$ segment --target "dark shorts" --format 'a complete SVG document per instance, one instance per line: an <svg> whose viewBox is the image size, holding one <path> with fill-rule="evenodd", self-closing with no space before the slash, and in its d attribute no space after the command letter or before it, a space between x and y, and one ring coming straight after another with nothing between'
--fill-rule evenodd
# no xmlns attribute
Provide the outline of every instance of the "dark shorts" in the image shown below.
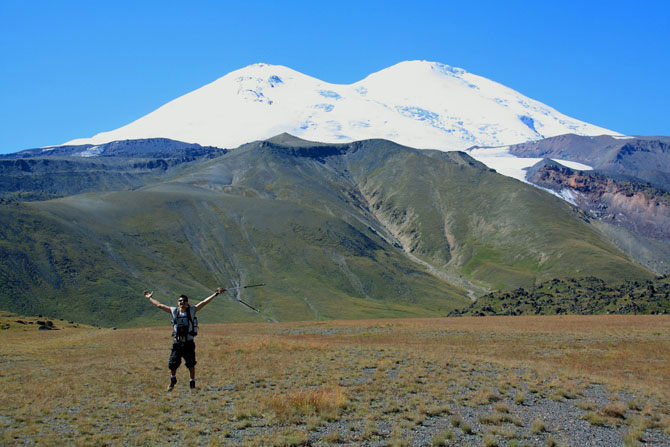
<svg viewBox="0 0 670 447"><path fill-rule="evenodd" d="M188 341L184 343L173 343L172 349L169 360L168 366L170 370L177 369L181 364L181 359L184 359L186 367L189 368L196 366L195 345L194 341Z"/></svg>

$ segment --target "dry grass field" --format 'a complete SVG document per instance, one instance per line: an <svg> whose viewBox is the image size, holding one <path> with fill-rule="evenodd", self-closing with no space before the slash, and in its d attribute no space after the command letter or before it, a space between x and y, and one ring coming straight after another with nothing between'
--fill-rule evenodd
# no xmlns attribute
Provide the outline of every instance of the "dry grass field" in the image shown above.
<svg viewBox="0 0 670 447"><path fill-rule="evenodd" d="M189 391L187 369L180 367L176 389L167 394L167 359L171 342L169 322L161 328L111 330L54 322L62 330L37 330L34 324L15 324L16 318L5 315L1 321L0 368L0 443L4 445L202 445L317 446L327 445L416 446L474 445L483 446L670 445L670 316L506 317L204 325L197 340L198 389Z"/></svg>

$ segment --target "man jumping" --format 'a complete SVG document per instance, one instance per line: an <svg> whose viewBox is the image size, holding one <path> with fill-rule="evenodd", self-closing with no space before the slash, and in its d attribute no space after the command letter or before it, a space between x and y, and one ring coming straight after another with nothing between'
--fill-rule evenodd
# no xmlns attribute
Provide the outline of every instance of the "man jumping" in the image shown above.
<svg viewBox="0 0 670 447"><path fill-rule="evenodd" d="M225 288L219 288L211 295L194 306L189 306L187 295L181 295L178 300L178 307L172 307L162 304L153 298L153 292L144 291L144 296L154 305L160 309L172 314L173 334L174 340L168 364L171 374L168 391L172 391L177 381L176 376L176 372L181 363L181 359L183 358L190 375L190 388L195 389L195 367L196 363L194 338L197 334L197 320L194 315L215 297L225 291Z"/></svg>

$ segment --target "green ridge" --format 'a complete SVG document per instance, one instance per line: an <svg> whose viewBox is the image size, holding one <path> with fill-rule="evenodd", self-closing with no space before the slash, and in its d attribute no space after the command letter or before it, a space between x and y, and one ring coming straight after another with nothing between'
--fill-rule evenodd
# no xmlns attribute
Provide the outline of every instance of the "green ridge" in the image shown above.
<svg viewBox="0 0 670 447"><path fill-rule="evenodd" d="M121 326L159 324L167 318L141 298L141 290L152 289L159 300L172 306L181 292L199 301L218 286L265 282L265 287L243 290L241 298L263 312L259 316L226 297L218 297L202 315L202 322L439 316L469 305L469 295L497 288L528 287L548 278L592 275L607 278L649 279L653 276L614 247L573 207L545 192L495 173L464 154L414 150L378 139L343 145L314 144L286 137L245 145L214 159L190 162L179 174L135 190L94 192L45 201L0 203L0 254L5 261L0 268L0 308L28 315L37 313L100 325Z"/></svg>

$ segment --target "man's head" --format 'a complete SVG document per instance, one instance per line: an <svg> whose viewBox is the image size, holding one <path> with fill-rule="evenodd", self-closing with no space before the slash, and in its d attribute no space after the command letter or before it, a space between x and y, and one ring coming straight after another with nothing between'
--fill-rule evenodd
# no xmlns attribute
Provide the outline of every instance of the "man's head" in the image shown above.
<svg viewBox="0 0 670 447"><path fill-rule="evenodd" d="M188 307L188 298L187 296L182 294L178 299L178 303L180 308L184 309Z"/></svg>

